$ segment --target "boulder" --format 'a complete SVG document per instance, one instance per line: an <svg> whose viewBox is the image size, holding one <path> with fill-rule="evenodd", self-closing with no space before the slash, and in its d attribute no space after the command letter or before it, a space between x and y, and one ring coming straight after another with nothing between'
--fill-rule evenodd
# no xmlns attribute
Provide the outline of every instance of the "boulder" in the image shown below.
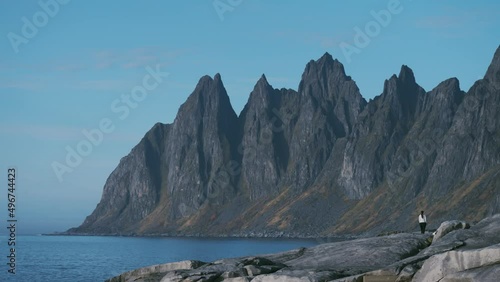
<svg viewBox="0 0 500 282"><path fill-rule="evenodd" d="M456 230L447 234L436 241L420 255L430 256L429 257L415 276L414 279L422 279L431 275L430 277L441 276L442 278L451 279L456 276L472 276L481 277L480 275L488 276L489 269L496 269L490 267L491 264L500 262L500 254L498 250L500 246L500 214L498 214L484 219L469 229ZM470 268L478 268L473 270Z"/></svg>
<svg viewBox="0 0 500 282"><path fill-rule="evenodd" d="M157 276L170 271L185 269L193 269L197 268L207 263L203 262L194 260L187 260L185 261L168 263L164 264L155 265L147 267L141 268L127 272L112 278L105 281L108 282L118 282L137 281L141 281L141 279L153 279ZM161 277L160 278L155 281L160 281Z"/></svg>
<svg viewBox="0 0 500 282"><path fill-rule="evenodd" d="M306 271L299 271L295 270L297 271L287 271L279 273L273 274L262 275L258 276L253 279L252 278L252 282L287 282L285 281L294 282L307 282L316 281L311 279L311 274L313 274Z"/></svg>
<svg viewBox="0 0 500 282"><path fill-rule="evenodd" d="M488 267L497 264L496 268L500 268L500 244L499 244L479 249L451 251L444 253L435 255L425 261L421 269L414 276L413 281L419 282L434 281L440 281L447 276L452 277L456 275L460 276L459 272L470 270L476 270L483 267Z"/></svg>
<svg viewBox="0 0 500 282"><path fill-rule="evenodd" d="M498 281L500 275L500 265L495 265L487 266L454 273L446 275L441 281L442 282L467 281L470 282Z"/></svg>
<svg viewBox="0 0 500 282"><path fill-rule="evenodd" d="M170 272L162 278L160 282L196 282L194 281L201 282L211 282L220 277L220 273L218 272L214 272L196 271L198 272L184 273L178 273L180 274ZM148 280L148 282L158 281L156 280ZM130 280L135 282L137 281L135 280Z"/></svg>
<svg viewBox="0 0 500 282"><path fill-rule="evenodd" d="M261 274L270 273L268 272L263 272L262 269L259 268L253 265L246 265L244 267L246 271L248 276L253 277Z"/></svg>
<svg viewBox="0 0 500 282"><path fill-rule="evenodd" d="M233 278L237 278L242 276L246 276L245 275L241 275L240 273L233 271L227 271L222 273L221 278L226 279Z"/></svg>
<svg viewBox="0 0 500 282"><path fill-rule="evenodd" d="M451 232L455 230L462 229L468 229L471 227L470 226L467 222L463 221L455 220L451 220L453 221L446 221L442 223L435 233L433 240L433 243L437 241L442 237Z"/></svg>

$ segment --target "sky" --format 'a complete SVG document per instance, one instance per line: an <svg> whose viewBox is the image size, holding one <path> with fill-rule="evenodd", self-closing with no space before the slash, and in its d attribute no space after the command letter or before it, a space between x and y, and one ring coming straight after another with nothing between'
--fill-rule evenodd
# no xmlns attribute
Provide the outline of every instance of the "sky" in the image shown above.
<svg viewBox="0 0 500 282"><path fill-rule="evenodd" d="M398 73L403 63L413 69L417 82L428 92L440 82L451 77L458 77L462 90L467 91L475 81L483 77L495 51L500 44L500 2L495 0L485 1L425 1L421 0L325 1L206 0L196 1L97 1L41 0L37 1L0 1L0 8L0 195L0 223L7 221L8 169L15 168L17 234L31 234L63 231L81 224L99 202L106 179L114 169L156 122L172 123L179 107L194 89L201 76L220 73L235 111L240 112L259 77L264 73L272 87L297 89L305 66L309 61L319 59L326 51L343 63L347 74L355 80L363 96L368 100L382 93L384 80Z"/></svg>

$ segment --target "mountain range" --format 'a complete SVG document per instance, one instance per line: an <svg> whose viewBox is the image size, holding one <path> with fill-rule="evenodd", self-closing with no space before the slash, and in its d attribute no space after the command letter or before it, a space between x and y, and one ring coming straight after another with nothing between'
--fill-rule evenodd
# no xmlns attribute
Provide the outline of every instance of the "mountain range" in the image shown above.
<svg viewBox="0 0 500 282"><path fill-rule="evenodd" d="M500 50L499 46L484 77L476 81L467 92L462 91L456 78L446 79L429 92L419 86L411 69L403 64L399 73L385 80L382 94L368 101L363 98L354 80L346 74L343 65L326 52L318 61L311 60L306 66L297 90L272 88L264 75L257 81L242 112L238 116L233 109L220 75L202 77L185 103L181 106L173 123L154 125L108 177L99 204L79 227L68 230L68 234L212 236L320 237L324 236L418 229L417 218L420 210L425 210L431 228L448 219L461 218L472 222L500 212Z"/></svg>

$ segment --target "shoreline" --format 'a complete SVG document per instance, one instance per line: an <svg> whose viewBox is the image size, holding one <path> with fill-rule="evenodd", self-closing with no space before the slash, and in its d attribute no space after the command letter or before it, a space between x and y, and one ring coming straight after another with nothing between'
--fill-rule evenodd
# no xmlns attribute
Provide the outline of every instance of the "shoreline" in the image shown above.
<svg viewBox="0 0 500 282"><path fill-rule="evenodd" d="M84 233L44 233L40 234L37 234L37 236L61 236L102 237L119 237L142 238L165 238L208 239L274 239L307 240L328 241L332 241L337 242L365 238L367 238L371 236L357 235L336 236L324 237L314 237L312 236L308 237L294 236L262 236L228 235L222 235L218 236L208 235L190 235L152 234L143 234L139 235L127 234L106 234Z"/></svg>
<svg viewBox="0 0 500 282"><path fill-rule="evenodd" d="M129 271L108 279L107 282L150 281L223 281L261 282L282 281L309 282L314 281L359 282L368 279L378 279L382 281L412 281L421 282L446 280L455 281L491 281L500 275L500 236L500 213L472 225L464 221L454 220L443 222L435 232L426 232L399 233L381 236L359 238L351 240L332 242L284 252L257 256L221 259L213 262L206 262L191 260L155 265Z"/></svg>

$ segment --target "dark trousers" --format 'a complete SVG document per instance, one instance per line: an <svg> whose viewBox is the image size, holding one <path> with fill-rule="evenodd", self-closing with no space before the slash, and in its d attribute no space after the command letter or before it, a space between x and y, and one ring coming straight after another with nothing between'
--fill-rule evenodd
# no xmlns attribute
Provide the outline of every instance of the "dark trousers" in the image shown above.
<svg viewBox="0 0 500 282"><path fill-rule="evenodd" d="M423 223L419 223L422 235L423 234L425 233L426 223L425 222L421 222Z"/></svg>

